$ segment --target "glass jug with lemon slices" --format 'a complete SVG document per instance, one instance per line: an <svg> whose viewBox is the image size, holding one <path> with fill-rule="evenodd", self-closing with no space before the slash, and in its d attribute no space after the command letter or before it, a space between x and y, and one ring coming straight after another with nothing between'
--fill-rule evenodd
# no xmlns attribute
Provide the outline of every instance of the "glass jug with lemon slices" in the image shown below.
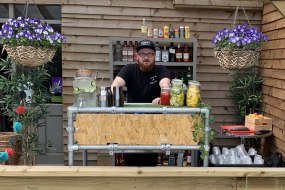
<svg viewBox="0 0 285 190"><path fill-rule="evenodd" d="M97 102L96 85L96 78L94 77L92 77L92 73L91 70L79 70L76 72L76 76L73 80L73 86L74 94L75 98L74 105L78 107L90 107L97 106Z"/></svg>
<svg viewBox="0 0 285 190"><path fill-rule="evenodd" d="M186 97L186 105L189 107L199 107L201 101L200 88L200 83L197 81L189 81L188 83L188 87Z"/></svg>

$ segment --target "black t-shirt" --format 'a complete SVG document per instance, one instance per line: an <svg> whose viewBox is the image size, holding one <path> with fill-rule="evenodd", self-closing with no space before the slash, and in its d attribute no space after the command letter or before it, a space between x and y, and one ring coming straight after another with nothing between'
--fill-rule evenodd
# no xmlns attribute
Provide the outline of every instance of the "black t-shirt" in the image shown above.
<svg viewBox="0 0 285 190"><path fill-rule="evenodd" d="M128 103L151 103L153 99L154 99L160 96L160 90L159 81L164 78L168 78L170 77L169 72L166 68L160 65L155 65L153 70L149 72L144 72L140 70L138 64L128 64L123 67L120 71L117 76L123 78L126 83L126 84L128 91Z"/></svg>

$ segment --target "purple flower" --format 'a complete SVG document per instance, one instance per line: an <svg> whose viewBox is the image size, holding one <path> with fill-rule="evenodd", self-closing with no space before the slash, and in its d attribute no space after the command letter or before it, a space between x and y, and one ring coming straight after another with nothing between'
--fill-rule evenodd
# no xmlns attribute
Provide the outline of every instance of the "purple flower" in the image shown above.
<svg viewBox="0 0 285 190"><path fill-rule="evenodd" d="M243 25L237 25L233 28L225 28L218 31L212 40L212 42L215 46L217 48L236 48L253 49L260 48L260 47L262 43L263 42L268 40L268 37L262 33L258 31L257 27L255 26L249 27L245 24Z"/></svg>
<svg viewBox="0 0 285 190"><path fill-rule="evenodd" d="M43 22L35 18L29 18L19 17L15 19L13 18L9 19L6 23L2 25L0 32L0 37L1 35L0 42L2 44L6 44L14 46L19 45L29 45L38 47L55 48L59 48L64 41L65 43L65 38L60 34L53 29L47 22Z"/></svg>

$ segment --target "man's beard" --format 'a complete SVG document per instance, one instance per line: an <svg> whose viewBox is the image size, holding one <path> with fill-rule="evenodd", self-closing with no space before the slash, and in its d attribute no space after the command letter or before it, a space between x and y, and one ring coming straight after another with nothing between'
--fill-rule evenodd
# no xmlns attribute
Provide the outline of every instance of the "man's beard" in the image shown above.
<svg viewBox="0 0 285 190"><path fill-rule="evenodd" d="M149 61L145 61L141 63L138 63L138 64L140 68L143 72L147 72L151 71L154 67L154 63L152 63Z"/></svg>

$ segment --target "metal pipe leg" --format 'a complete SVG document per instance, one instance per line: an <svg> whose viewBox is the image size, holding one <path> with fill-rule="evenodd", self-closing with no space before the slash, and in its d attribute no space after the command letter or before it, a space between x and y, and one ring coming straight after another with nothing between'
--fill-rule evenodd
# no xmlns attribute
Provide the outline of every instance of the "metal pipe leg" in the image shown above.
<svg viewBox="0 0 285 190"><path fill-rule="evenodd" d="M88 150L82 150L82 156L83 166L87 166L88 164L88 155L86 154L88 154L87 151Z"/></svg>

